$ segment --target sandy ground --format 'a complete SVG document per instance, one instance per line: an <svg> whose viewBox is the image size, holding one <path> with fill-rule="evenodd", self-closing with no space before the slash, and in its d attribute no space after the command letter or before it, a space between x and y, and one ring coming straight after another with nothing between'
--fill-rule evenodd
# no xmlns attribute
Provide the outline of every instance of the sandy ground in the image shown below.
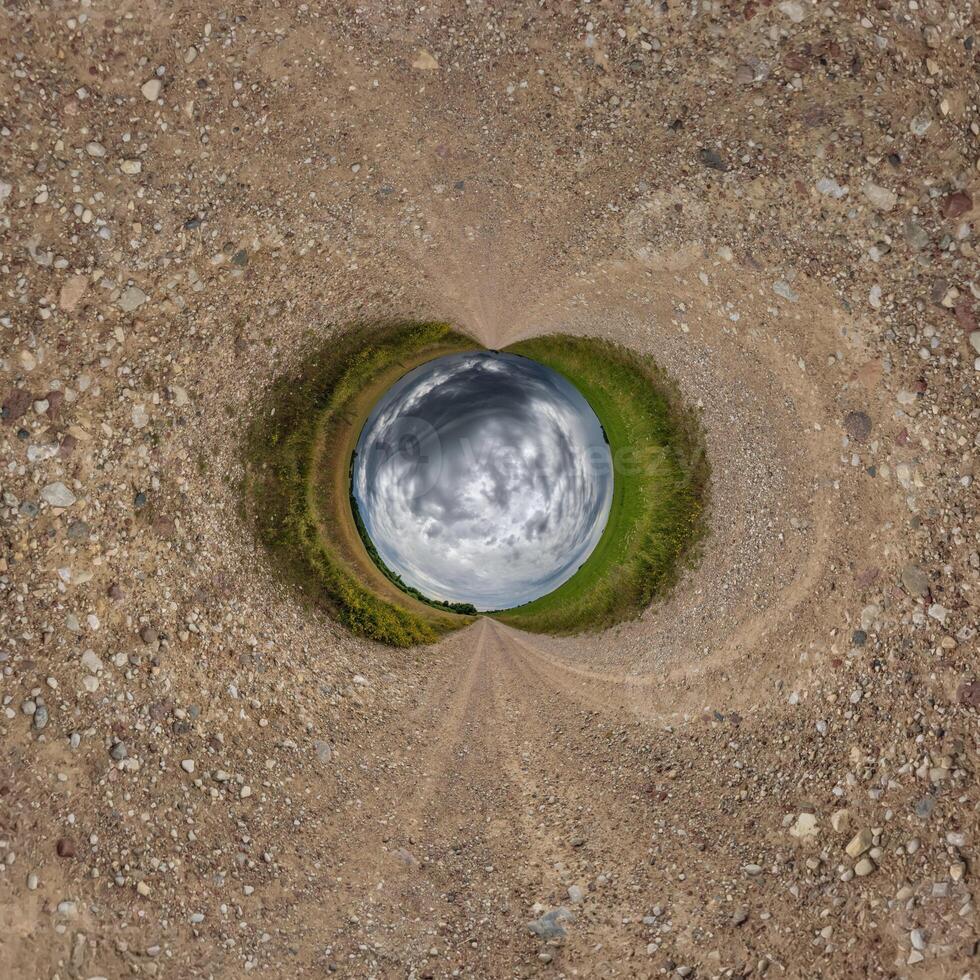
<svg viewBox="0 0 980 980"><path fill-rule="evenodd" d="M23 977L657 977L977 977L979 565L975 472L978 443L977 26L971 3L578 3L140 4L8 3L0 12L0 542L0 976ZM384 317L445 317L493 347L553 329L610 337L657 356L702 411L712 467L711 532L698 565L641 619L595 637L529 637L484 620L430 649L397 652L355 640L281 586L239 515L239 434L264 385L330 332Z"/></svg>

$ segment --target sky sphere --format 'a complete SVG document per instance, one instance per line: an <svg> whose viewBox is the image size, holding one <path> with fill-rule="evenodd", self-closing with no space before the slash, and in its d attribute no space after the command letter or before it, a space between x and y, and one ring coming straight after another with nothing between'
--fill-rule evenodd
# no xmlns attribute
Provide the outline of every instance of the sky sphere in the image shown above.
<svg viewBox="0 0 980 980"><path fill-rule="evenodd" d="M365 422L356 447L351 489L368 533L384 563L407 583L433 599L471 603L480 610L510 608L551 592L571 576L596 546L609 514L613 481L611 456L598 418L580 392L558 373L533 360L495 351L442 356L411 371L384 394Z"/></svg>

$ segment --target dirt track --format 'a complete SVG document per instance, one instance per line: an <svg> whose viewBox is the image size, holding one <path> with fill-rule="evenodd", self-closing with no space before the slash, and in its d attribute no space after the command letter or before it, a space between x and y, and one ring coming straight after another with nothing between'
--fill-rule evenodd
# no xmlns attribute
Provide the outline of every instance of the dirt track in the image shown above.
<svg viewBox="0 0 980 980"><path fill-rule="evenodd" d="M0 977L364 976L965 976L977 974L978 704L977 355L977 23L970 3L525 4L431 3L413 8L369 0L356 5L8 4L0 14L0 492L0 737ZM388 317L446 318L493 348L551 329L609 337L659 357L703 416L712 468L711 532L699 565L639 620L595 637L527 637L483 620L434 648L398 652L355 640L281 586L239 515L239 433L262 388L331 330ZM564 938L533 935L527 924L564 907Z"/></svg>

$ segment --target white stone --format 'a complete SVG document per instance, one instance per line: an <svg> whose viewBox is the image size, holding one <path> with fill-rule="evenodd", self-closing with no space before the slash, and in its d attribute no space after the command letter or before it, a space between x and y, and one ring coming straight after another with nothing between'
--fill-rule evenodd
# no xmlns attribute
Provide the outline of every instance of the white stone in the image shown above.
<svg viewBox="0 0 980 980"><path fill-rule="evenodd" d="M141 93L146 100L152 102L156 101L159 97L162 90L162 81L157 78L152 78L141 85Z"/></svg>
<svg viewBox="0 0 980 980"><path fill-rule="evenodd" d="M64 483L59 481L49 484L43 488L40 495L42 500L53 507L66 508L71 506L76 502L76 498L72 491L68 489Z"/></svg>
<svg viewBox="0 0 980 980"><path fill-rule="evenodd" d="M429 71L438 69L439 65L437 59L430 53L424 49L420 49L417 56L411 66L417 70Z"/></svg>
<svg viewBox="0 0 980 980"><path fill-rule="evenodd" d="M790 835L804 841L817 836L818 830L816 818L814 814L806 813L800 813L797 818L795 823L789 830Z"/></svg>
<svg viewBox="0 0 980 980"><path fill-rule="evenodd" d="M864 195L869 202L877 209L883 211L889 211L893 209L897 203L898 198L896 194L888 189L869 181L864 185L863 190Z"/></svg>
<svg viewBox="0 0 980 980"><path fill-rule="evenodd" d="M873 835L870 829L865 828L858 832L847 845L846 852L851 858L857 858L871 847L873 840Z"/></svg>
<svg viewBox="0 0 980 980"><path fill-rule="evenodd" d="M824 177L817 181L816 186L817 191L823 195L829 196L838 199L845 197L848 193L848 186L842 186L833 178Z"/></svg>
<svg viewBox="0 0 980 980"><path fill-rule="evenodd" d="M918 137L923 137L931 127L932 123L932 119L926 112L913 118L910 123L909 128L911 133Z"/></svg>
<svg viewBox="0 0 980 980"><path fill-rule="evenodd" d="M785 2L781 3L778 9L794 23L802 23L805 13L803 6L794 0L785 0Z"/></svg>
<svg viewBox="0 0 980 980"><path fill-rule="evenodd" d="M860 860L855 866L854 871L855 875L862 877L870 875L875 869L875 865L869 858L865 857Z"/></svg>

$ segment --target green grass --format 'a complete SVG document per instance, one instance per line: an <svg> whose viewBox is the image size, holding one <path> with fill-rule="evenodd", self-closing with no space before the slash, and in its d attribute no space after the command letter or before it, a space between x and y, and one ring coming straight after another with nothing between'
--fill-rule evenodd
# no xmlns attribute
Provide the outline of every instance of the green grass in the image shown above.
<svg viewBox="0 0 980 980"><path fill-rule="evenodd" d="M591 555L568 581L550 594L516 608L493 614L502 622L530 631L563 634L602 629L639 615L653 599L671 587L685 562L693 559L705 527L704 516L709 470L697 413L685 406L674 384L653 361L606 341L566 336L551 336L520 342L507 351L529 357L563 374L588 400L606 431L614 463L614 487L610 513L604 533Z"/></svg>
<svg viewBox="0 0 980 980"><path fill-rule="evenodd" d="M274 562L295 588L355 633L398 647L433 642L445 633L473 620L427 604L397 590L373 563L361 541L349 501L349 460L362 421L384 389L414 366L436 356L475 347L472 341L443 324L414 323L364 327L323 342L303 358L298 370L277 380L256 408L243 445L245 511Z"/></svg>
<svg viewBox="0 0 980 980"><path fill-rule="evenodd" d="M382 562L351 499L350 472L353 451L365 417L387 388L416 365L442 355L477 348L470 339L441 323L367 325L313 346L294 371L278 379L258 403L244 439L244 510L277 567L298 592L357 634L399 647L427 643L474 620L472 606L435 602L409 586ZM520 343L508 350L534 359L565 375L589 401L606 431L614 461L614 482L610 516L598 545L579 570L557 591L520 607L492 614L503 621L526 630L562 634L601 629L635 616L673 584L683 564L694 556L703 531L708 469L698 420L656 363L605 341L554 335Z"/></svg>

